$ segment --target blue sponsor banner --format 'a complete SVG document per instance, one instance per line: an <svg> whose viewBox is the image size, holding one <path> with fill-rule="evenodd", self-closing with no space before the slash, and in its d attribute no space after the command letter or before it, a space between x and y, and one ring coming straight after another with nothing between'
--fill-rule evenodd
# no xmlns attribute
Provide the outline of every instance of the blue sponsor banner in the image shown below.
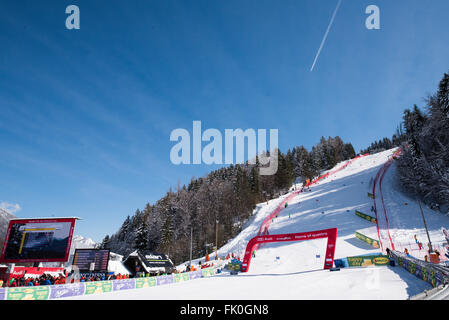
<svg viewBox="0 0 449 320"><path fill-rule="evenodd" d="M114 291L121 290L135 289L136 287L136 280L134 279L122 279L120 280L116 280L112 281L113 283L113 289Z"/></svg>
<svg viewBox="0 0 449 320"><path fill-rule="evenodd" d="M173 275L168 275L164 276L158 276L157 279L157 283L158 287L160 285L170 284L174 282L174 280Z"/></svg>
<svg viewBox="0 0 449 320"><path fill-rule="evenodd" d="M6 289L4 288L0 288L0 300L5 300L6 295L6 291L5 293Z"/></svg>
<svg viewBox="0 0 449 320"><path fill-rule="evenodd" d="M197 279L202 277L202 271L200 270L196 271L193 271L189 273L189 278L190 280Z"/></svg>
<svg viewBox="0 0 449 320"><path fill-rule="evenodd" d="M62 285L60 284L51 286L50 295L50 299L54 299L68 297L76 296L80 295L84 295L85 291L85 284L83 283L74 283L72 284L68 284Z"/></svg>

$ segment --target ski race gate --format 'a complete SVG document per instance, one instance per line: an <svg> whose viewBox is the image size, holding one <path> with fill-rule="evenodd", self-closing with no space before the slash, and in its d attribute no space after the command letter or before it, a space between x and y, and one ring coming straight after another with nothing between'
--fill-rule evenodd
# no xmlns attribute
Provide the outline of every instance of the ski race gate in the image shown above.
<svg viewBox="0 0 449 320"><path fill-rule="evenodd" d="M271 235L257 236L253 238L248 242L245 253L244 258L242 263L241 272L248 272L251 260L254 247L259 245L263 243L280 242L305 241L326 238L328 239L326 250L324 269L331 269L334 261L334 257L337 235L337 228L299 233L283 234Z"/></svg>

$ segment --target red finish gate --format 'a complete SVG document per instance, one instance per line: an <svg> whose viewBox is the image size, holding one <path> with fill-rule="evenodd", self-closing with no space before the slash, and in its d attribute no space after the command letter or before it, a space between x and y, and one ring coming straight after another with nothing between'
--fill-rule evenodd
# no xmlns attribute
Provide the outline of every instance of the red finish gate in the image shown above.
<svg viewBox="0 0 449 320"><path fill-rule="evenodd" d="M245 253L241 269L241 272L248 272L250 264L254 247L262 243L280 242L304 241L324 238L328 238L326 250L325 259L324 269L329 269L333 267L335 249L337 236L337 228L299 233L258 236L253 238L248 242Z"/></svg>

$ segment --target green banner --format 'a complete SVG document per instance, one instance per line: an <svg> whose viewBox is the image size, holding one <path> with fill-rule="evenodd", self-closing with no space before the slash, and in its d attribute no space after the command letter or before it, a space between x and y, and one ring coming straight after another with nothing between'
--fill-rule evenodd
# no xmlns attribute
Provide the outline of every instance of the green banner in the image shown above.
<svg viewBox="0 0 449 320"><path fill-rule="evenodd" d="M373 194L368 192L368 197L371 197L369 198L374 199L374 195Z"/></svg>
<svg viewBox="0 0 449 320"><path fill-rule="evenodd" d="M363 256L347 257L349 267L357 267L376 266L382 266L389 265L389 260L388 256L380 255L372 255L368 256Z"/></svg>
<svg viewBox="0 0 449 320"><path fill-rule="evenodd" d="M378 240L375 240L364 235L358 232L355 232L356 237L361 240L376 248L380 248L380 244Z"/></svg>
<svg viewBox="0 0 449 320"><path fill-rule="evenodd" d="M178 274L174 274L174 281L175 283L187 281L189 280L189 274L187 273L182 273Z"/></svg>
<svg viewBox="0 0 449 320"><path fill-rule="evenodd" d="M377 223L377 222L376 218L372 217L357 210L356 209L355 214L358 216L373 223Z"/></svg>
<svg viewBox="0 0 449 320"><path fill-rule="evenodd" d="M206 268L208 269L203 269L202 271L203 277L207 277L215 275L214 274L214 269L212 268Z"/></svg>
<svg viewBox="0 0 449 320"><path fill-rule="evenodd" d="M154 277L147 277L145 278L137 278L136 281L136 288L141 288L152 287L157 285L156 278Z"/></svg>
<svg viewBox="0 0 449 320"><path fill-rule="evenodd" d="M7 300L44 300L48 299L50 293L50 289L49 286L38 286L34 287L26 287L8 288L7 295Z"/></svg>
<svg viewBox="0 0 449 320"><path fill-rule="evenodd" d="M240 271L241 269L241 262L240 264L238 263L227 263L229 264L225 267L229 270Z"/></svg>
<svg viewBox="0 0 449 320"><path fill-rule="evenodd" d="M85 292L86 295L110 292L112 291L112 281L97 281L93 282L85 282L86 287Z"/></svg>

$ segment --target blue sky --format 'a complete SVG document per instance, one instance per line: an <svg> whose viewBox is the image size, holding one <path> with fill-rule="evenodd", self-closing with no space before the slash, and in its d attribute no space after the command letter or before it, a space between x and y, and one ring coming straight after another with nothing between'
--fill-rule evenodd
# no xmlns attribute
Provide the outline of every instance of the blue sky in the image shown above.
<svg viewBox="0 0 449 320"><path fill-rule="evenodd" d="M435 91L443 73L449 70L449 34L447 30L448 0L435 0L430 3L414 0L343 1L314 70L310 69L338 0L228 1L205 0L185 1L164 0L26 1L0 0L0 202L4 207L9 204L18 217L80 216L75 232L98 241L117 230L126 216L149 202L153 203L178 184L188 183L193 176L201 176L215 168L204 165L175 166L170 161L170 132L178 127L192 131L192 121L201 120L204 128L279 129L279 146L282 151L302 144L309 148L323 136L339 136L353 144L357 151L368 146L373 140L392 135L400 121L404 109L416 104L424 107L424 98ZM81 30L65 29L65 8L71 4L79 5L81 15ZM366 7L372 4L379 6L381 14L381 30L365 29Z"/></svg>

